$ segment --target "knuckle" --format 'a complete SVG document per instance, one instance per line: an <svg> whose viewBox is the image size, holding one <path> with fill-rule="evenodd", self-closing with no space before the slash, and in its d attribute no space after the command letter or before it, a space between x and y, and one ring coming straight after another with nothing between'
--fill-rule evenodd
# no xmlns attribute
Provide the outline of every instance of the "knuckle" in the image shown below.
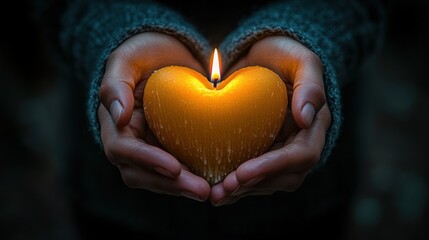
<svg viewBox="0 0 429 240"><path fill-rule="evenodd" d="M126 53L122 50L124 49L119 48L117 49L116 49L110 53L107 59L107 64L113 64L118 61L121 61L125 59Z"/></svg>
<svg viewBox="0 0 429 240"><path fill-rule="evenodd" d="M112 88L112 78L108 76L104 76L102 81L100 85L99 92L99 97L103 102L103 100L107 100L110 96L111 98Z"/></svg>
<svg viewBox="0 0 429 240"><path fill-rule="evenodd" d="M107 90L108 86L107 86L108 84L103 81L100 86L99 91L99 96L102 100L106 95L107 97L108 88Z"/></svg>
<svg viewBox="0 0 429 240"><path fill-rule="evenodd" d="M307 86L310 90L315 96L317 100L324 104L326 101L325 93L324 89L323 82L312 82Z"/></svg>
<svg viewBox="0 0 429 240"><path fill-rule="evenodd" d="M302 61L312 65L312 66L316 66L322 68L322 64L321 60L317 54L312 51L308 50L306 51L301 51L299 54L299 59Z"/></svg>

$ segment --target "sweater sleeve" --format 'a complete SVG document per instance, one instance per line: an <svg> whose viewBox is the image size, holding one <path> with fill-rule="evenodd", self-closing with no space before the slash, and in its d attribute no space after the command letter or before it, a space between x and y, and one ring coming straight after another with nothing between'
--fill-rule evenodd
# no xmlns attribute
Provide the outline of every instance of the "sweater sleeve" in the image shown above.
<svg viewBox="0 0 429 240"><path fill-rule="evenodd" d="M74 72L78 74L79 79L83 79L88 89L87 112L91 131L96 141L101 147L100 130L97 115L97 109L99 105L98 91L105 69L105 64L110 53L124 41L135 34L147 31L154 31L169 34L182 41L201 62L206 64L210 51L209 43L197 32L195 28L186 22L182 17L172 10L150 1L75 1L67 6L67 10L61 22L60 44L63 51L71 60L74 64Z"/></svg>
<svg viewBox="0 0 429 240"><path fill-rule="evenodd" d="M318 55L324 65L324 82L327 100L332 116L332 122L327 134L324 147L319 163L314 170L320 169L324 166L335 144L340 132L342 123L341 86L347 78L347 74L354 74L368 57L377 50L382 41L384 25L384 12L382 4L376 1L326 1L298 0L296 1L281 1L256 11L251 17L243 21L239 28L230 34L221 45L219 49L224 57L223 65L227 68L233 64L255 42L265 37L273 35L285 35L290 36L299 41Z"/></svg>

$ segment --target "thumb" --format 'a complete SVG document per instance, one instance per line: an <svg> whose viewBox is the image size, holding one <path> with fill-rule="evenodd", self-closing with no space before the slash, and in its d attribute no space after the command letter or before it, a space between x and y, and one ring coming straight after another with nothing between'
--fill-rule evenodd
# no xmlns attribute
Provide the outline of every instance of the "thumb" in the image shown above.
<svg viewBox="0 0 429 240"><path fill-rule="evenodd" d="M321 68L312 68L297 72L295 76L296 80L294 86L292 101L292 113L295 121L299 127L304 128L309 128L312 123L314 118L320 109L325 105L326 101L325 93L323 83L323 73L319 69Z"/></svg>
<svg viewBox="0 0 429 240"><path fill-rule="evenodd" d="M134 105L134 99L133 95L134 89L136 84L134 79L128 72L132 72L125 69L124 65L120 64L114 64L108 61L105 74L101 83L100 88L99 95L100 101L109 112L111 116L117 127L122 127L126 126L129 122L131 118Z"/></svg>

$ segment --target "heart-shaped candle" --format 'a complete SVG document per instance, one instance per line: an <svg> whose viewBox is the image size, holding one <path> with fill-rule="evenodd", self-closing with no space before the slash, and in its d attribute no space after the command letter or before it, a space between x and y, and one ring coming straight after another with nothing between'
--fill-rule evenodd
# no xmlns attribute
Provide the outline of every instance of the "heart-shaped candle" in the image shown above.
<svg viewBox="0 0 429 240"><path fill-rule="evenodd" d="M240 69L218 84L211 82L200 73L190 68L179 66L168 66L155 71L149 78L145 87L143 100L145 116L149 126L162 146L180 161L190 168L192 172L204 178L212 185L222 181L228 173L232 172L243 162L261 155L269 149L283 124L287 108L288 98L285 84L276 73L266 68L258 66L252 66ZM216 78L220 79L220 74Z"/></svg>

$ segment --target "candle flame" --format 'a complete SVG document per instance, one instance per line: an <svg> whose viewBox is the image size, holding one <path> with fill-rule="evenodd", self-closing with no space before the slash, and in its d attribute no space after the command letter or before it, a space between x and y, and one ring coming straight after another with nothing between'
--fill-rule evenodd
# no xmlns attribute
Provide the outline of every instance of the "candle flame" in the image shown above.
<svg viewBox="0 0 429 240"><path fill-rule="evenodd" d="M213 82L213 84L215 88L218 82L221 78L220 73L220 66L218 52L216 47L214 50L214 51L212 59L211 79L212 84Z"/></svg>

